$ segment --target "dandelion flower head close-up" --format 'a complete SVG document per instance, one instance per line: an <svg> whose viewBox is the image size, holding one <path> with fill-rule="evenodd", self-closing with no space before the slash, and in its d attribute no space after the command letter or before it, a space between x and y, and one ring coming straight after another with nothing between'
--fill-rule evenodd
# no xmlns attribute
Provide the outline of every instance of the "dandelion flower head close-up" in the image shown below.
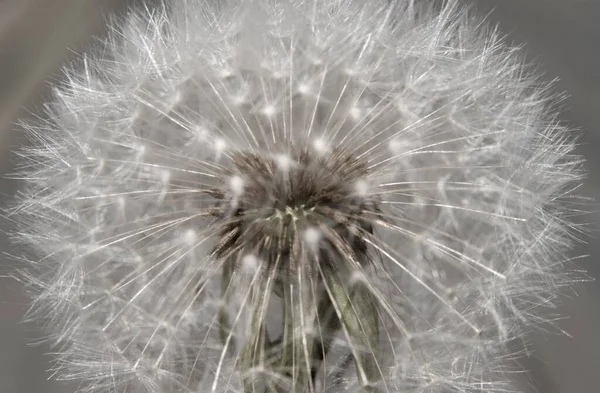
<svg viewBox="0 0 600 393"><path fill-rule="evenodd" d="M223 1L182 0L134 11L112 21L110 34L66 68L41 116L21 123L33 143L22 149L16 175L24 184L10 215L19 225L13 240L31 251L18 256L23 265L19 277L34 298L28 318L43 325L55 352L55 377L79 381L81 392L100 393L257 393L378 392L447 393L512 391L508 376L525 350L525 334L549 327L559 295L574 279L566 252L577 238L570 201L582 180L581 159L573 153L576 137L556 119L555 105L558 100L520 53L480 17L455 2L327 0L277 0Z"/></svg>

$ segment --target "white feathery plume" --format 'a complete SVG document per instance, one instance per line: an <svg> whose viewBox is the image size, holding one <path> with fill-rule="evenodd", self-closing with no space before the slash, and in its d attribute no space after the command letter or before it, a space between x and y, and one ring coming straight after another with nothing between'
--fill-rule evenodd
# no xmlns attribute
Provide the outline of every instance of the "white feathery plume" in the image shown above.
<svg viewBox="0 0 600 393"><path fill-rule="evenodd" d="M80 380L82 392L174 393L209 392L401 392L428 393L508 391L503 361L517 357L508 344L550 319L544 312L571 278L563 268L574 228L566 202L581 180L580 159L573 155L574 139L556 120L548 87L523 65L518 49L507 47L494 31L452 0L437 8L408 0L398 2L347 0L268 0L232 1L173 0L162 7L132 12L113 26L111 37L68 70L40 122L23 124L35 146L23 149L20 176L26 183L12 216L21 224L16 239L33 250L22 278L35 296L30 318L45 321L57 353L56 373L60 378Z"/></svg>

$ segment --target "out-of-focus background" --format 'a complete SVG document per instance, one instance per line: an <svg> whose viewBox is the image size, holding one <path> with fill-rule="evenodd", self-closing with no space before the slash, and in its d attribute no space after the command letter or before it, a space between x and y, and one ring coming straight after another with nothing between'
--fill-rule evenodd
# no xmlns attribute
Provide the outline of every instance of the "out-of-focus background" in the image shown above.
<svg viewBox="0 0 600 393"><path fill-rule="evenodd" d="M528 59L538 64L549 80L560 78L554 89L568 93L569 97L563 106L562 119L573 127L584 131L579 152L586 156L589 175L583 193L600 201L600 0L463 0L471 3L493 23L498 23L501 30L509 35L509 40L516 44L525 44ZM14 124L16 119L37 112L47 96L49 82L59 80L58 68L65 60L81 51L90 35L102 35L107 16L114 12L121 13L131 6L151 5L152 1L134 0L0 0L0 176L10 172L15 160L10 152L25 141ZM559 310L566 317L558 325L571 335L548 334L531 337L533 354L520 363L530 372L515 377L515 388L525 393L600 393L600 281L580 284ZM0 254L0 393L71 393L77 386L50 380L48 347L32 345L40 335L35 326L20 322L29 302L18 283L6 277L15 264ZM587 245L582 244L573 255L589 255L578 262L593 277L600 277L600 216L595 212L584 218L593 234ZM18 186L16 182L0 179L0 207L8 202ZM3 231L7 228L5 223L0 225L0 253L10 249Z"/></svg>

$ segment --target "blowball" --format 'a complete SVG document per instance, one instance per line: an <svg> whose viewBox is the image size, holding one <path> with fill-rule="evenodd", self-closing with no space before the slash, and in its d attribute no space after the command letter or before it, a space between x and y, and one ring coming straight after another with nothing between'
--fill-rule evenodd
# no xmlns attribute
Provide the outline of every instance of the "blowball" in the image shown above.
<svg viewBox="0 0 600 393"><path fill-rule="evenodd" d="M564 203L582 178L571 135L555 120L546 86L524 68L518 50L509 48L469 12L449 0L438 9L412 1L300 0L205 1L178 0L156 9L132 13L114 25L111 37L68 72L40 122L23 124L35 145L22 151L24 188L13 214L21 224L17 239L32 249L22 276L35 296L30 318L45 322L57 350L56 372L61 378L80 380L83 392L189 393L194 392L484 392L506 391L505 361L515 357L507 345L547 319L542 312L570 280L562 268L573 227Z"/></svg>

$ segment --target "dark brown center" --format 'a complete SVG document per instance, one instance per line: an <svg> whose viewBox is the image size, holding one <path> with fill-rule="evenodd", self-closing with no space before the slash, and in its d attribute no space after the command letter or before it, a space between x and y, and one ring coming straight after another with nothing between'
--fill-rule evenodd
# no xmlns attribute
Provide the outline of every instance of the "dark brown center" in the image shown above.
<svg viewBox="0 0 600 393"><path fill-rule="evenodd" d="M215 213L221 226L220 238L214 250L216 258L234 258L236 266L244 255L255 255L269 266L278 266L292 272L300 261L315 255L315 246L319 251L320 261L329 267L333 264L332 254L353 259L356 264L366 252L366 244L362 239L373 232L368 220L379 212L376 200L365 193L368 171L367 162L341 150L323 154L317 154L307 151L277 156L240 152L233 156L233 169L223 175L230 180L229 186L216 190L212 193L219 201ZM311 250L306 248L308 242Z"/></svg>

